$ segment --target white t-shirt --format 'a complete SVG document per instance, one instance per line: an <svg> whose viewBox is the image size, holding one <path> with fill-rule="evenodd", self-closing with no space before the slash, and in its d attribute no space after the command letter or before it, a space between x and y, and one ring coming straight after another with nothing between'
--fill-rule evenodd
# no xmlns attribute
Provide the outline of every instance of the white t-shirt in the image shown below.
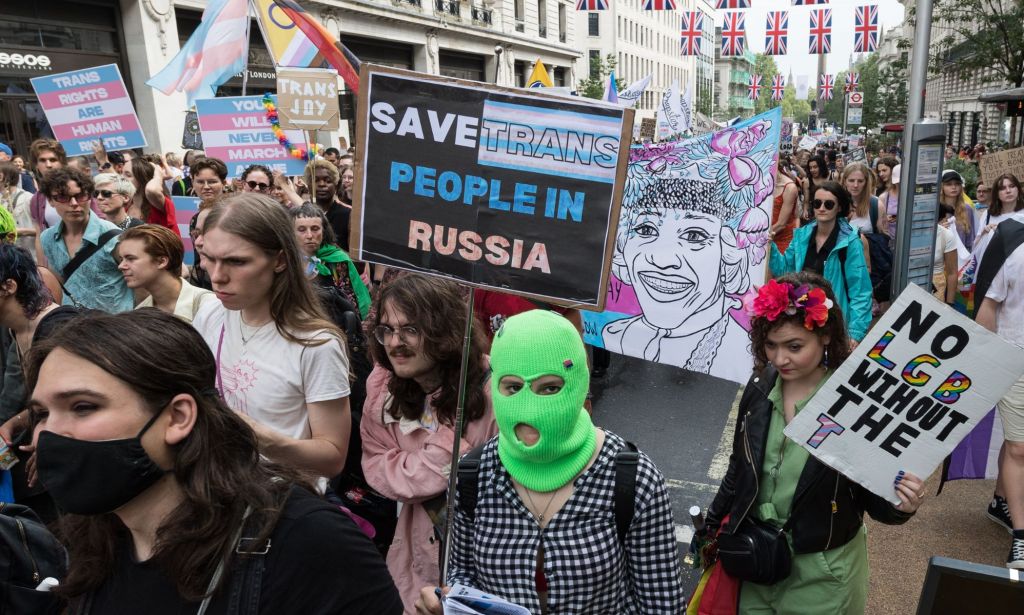
<svg viewBox="0 0 1024 615"><path fill-rule="evenodd" d="M1006 260L1001 268L994 278L984 297L1001 302L998 312L997 321L997 334L1005 340L1024 348L1024 245L1017 247Z"/></svg>
<svg viewBox="0 0 1024 615"><path fill-rule="evenodd" d="M350 393L348 359L340 341L332 340L318 346L305 346L288 340L279 333L273 321L260 327L250 327L242 323L240 311L227 310L218 300L203 303L192 324L202 335L217 359L218 373L217 385L228 406L287 436L297 439L309 439L311 434L308 418L308 404L347 397ZM330 334L321 330L301 336L305 339L324 339Z"/></svg>
<svg viewBox="0 0 1024 615"><path fill-rule="evenodd" d="M875 232L871 225L870 217L858 217L854 215L847 220L853 228L857 229L863 233L868 234Z"/></svg>
<svg viewBox="0 0 1024 615"><path fill-rule="evenodd" d="M937 229L934 254L933 269L933 274L940 274L944 273L944 254L957 251L957 237L955 233L951 228L947 228L938 223Z"/></svg>

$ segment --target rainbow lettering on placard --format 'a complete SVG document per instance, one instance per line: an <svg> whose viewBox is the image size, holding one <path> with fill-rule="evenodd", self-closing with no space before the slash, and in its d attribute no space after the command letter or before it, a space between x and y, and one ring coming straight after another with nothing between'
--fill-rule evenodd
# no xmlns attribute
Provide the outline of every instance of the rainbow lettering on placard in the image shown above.
<svg viewBox="0 0 1024 615"><path fill-rule="evenodd" d="M895 367L894 363L883 356L884 350L895 337L895 333L890 331L885 333L868 353L868 358L872 359L887 369L891 369Z"/></svg>
<svg viewBox="0 0 1024 615"><path fill-rule="evenodd" d="M969 377L959 371L954 370L950 376L940 385L932 395L937 400L946 404L952 404L957 402L961 394L970 388L972 383Z"/></svg>
<svg viewBox="0 0 1024 615"><path fill-rule="evenodd" d="M938 366L942 363L932 355L924 354L913 359L907 363L902 373L902 377L904 381L914 386L922 386L930 380L931 376L926 373L922 372L916 374L914 373L919 366L926 364L934 366Z"/></svg>

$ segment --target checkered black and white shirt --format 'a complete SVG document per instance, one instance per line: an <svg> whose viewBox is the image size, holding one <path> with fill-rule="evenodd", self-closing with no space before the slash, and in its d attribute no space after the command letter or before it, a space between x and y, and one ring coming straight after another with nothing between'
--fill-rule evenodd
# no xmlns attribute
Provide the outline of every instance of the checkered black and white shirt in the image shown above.
<svg viewBox="0 0 1024 615"><path fill-rule="evenodd" d="M663 476L648 457L641 453L637 470L635 514L623 547L617 536L614 513L615 456L624 446L624 439L609 432L595 463L575 480L574 493L543 531L518 495L506 469L499 463L496 437L484 447L479 470L478 499L473 523L457 507L453 528L453 552L448 584L463 583L528 608L535 615L540 615L541 607L536 587L536 566L538 550L543 543L544 555L543 571L549 586L547 613L551 615L672 615L680 613L685 605L680 580L680 566L669 499Z"/></svg>

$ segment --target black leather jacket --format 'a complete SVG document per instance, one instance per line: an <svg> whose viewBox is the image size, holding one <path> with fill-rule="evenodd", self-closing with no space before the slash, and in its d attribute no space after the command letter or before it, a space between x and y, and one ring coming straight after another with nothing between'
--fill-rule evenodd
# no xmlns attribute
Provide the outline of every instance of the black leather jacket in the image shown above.
<svg viewBox="0 0 1024 615"><path fill-rule="evenodd" d="M890 503L868 491L812 457L807 460L800 476L794 496L791 514L792 542L795 553L821 552L841 546L853 539L861 526L865 510L874 520L893 525L905 523L912 515L898 510ZM733 533L743 519L750 514L757 497L766 444L773 408L768 397L777 379L777 371L770 366L762 374L753 376L747 384L740 402L733 448L727 473L707 514L707 524L711 530L717 529L728 513L729 519L722 529L727 533Z"/></svg>

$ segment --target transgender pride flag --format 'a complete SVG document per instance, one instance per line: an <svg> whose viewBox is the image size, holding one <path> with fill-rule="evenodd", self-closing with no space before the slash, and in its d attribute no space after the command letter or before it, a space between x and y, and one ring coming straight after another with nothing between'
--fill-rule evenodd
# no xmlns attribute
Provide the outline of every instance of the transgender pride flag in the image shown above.
<svg viewBox="0 0 1024 615"><path fill-rule="evenodd" d="M248 0L210 0L203 14L201 23L179 52L164 69L147 81L148 85L168 95L175 91L187 93L189 107L196 98L214 98L216 88L244 69L248 44L247 40Z"/></svg>

